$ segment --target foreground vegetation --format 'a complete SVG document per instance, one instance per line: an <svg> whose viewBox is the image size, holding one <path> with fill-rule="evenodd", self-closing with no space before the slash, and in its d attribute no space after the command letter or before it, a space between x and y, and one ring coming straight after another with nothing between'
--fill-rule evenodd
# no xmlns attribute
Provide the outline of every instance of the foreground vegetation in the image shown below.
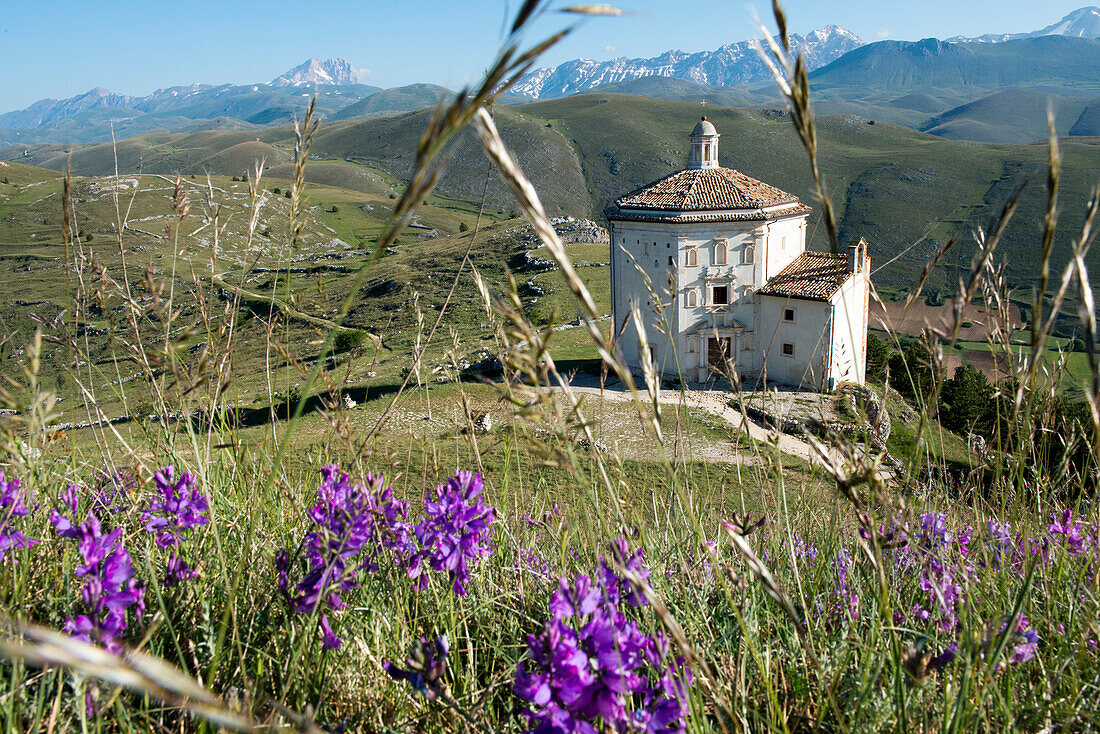
<svg viewBox="0 0 1100 734"><path fill-rule="evenodd" d="M1098 725L1100 538L1093 501L1098 415L1094 320L1086 309L1081 327L1093 378L1055 453L1046 422L1064 391L1038 358L1069 288L1038 287L1029 360L1019 361L1011 388L989 388L999 421L977 470L950 484L936 478L945 461L929 447L932 426L960 392L933 365L954 336L929 334L924 362L904 357L882 373L885 395L905 394L917 421L911 456L929 455L924 472L886 471L868 448L841 435L806 439L815 452L808 464L744 435L734 435L728 462L703 461L684 446L723 429L659 400L658 385L635 380L617 360L603 317L602 268L572 265L595 255L589 245L566 248L485 109L537 56L509 45L478 87L440 110L419 145L416 166L398 198L379 193L374 228L340 271L316 271L312 291L294 271L323 247L312 237L350 209L344 202L307 203L304 171L316 130L308 116L295 138L289 198L255 170L204 202L217 242L197 237L198 194L184 178L160 182L157 249L134 252L123 204L107 250L81 218L81 191L104 182L56 181L67 300L46 317L21 316L22 342L6 341L0 522L0 610L2 614L0 719L8 731L234 729L497 731L1087 730ZM430 198L439 155L462 129L473 130L532 228L521 232ZM1004 302L1006 287L994 262L1008 207L980 241L961 298ZM771 53L815 172L817 147L803 75L778 44ZM617 427L562 376L579 366L628 395ZM529 236L556 265L559 290L533 297L551 273L519 283L500 252L523 258ZM429 243L396 239L415 211L431 212L454 233ZM1085 226L1062 281L1086 304L1092 296L1081 264L1092 235ZM59 412L88 417L87 427L57 428ZM1056 191L1059 159L1052 139L1048 164ZM479 380L468 369L476 354L487 357ZM527 3L516 22L521 31L538 3ZM124 423L105 420L124 410L137 416ZM142 202L139 180L125 194Z"/></svg>

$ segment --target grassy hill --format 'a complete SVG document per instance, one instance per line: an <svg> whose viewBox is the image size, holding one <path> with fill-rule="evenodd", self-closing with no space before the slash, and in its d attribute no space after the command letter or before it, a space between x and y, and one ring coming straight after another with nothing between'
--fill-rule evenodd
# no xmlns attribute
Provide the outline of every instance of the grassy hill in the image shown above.
<svg viewBox="0 0 1100 734"><path fill-rule="evenodd" d="M446 100L454 97L454 92L444 87L431 84L413 84L383 90L338 111L327 118L332 121L361 118L412 111L434 106L441 100Z"/></svg>
<svg viewBox="0 0 1100 734"><path fill-rule="evenodd" d="M990 142L1026 143L1047 138L1048 131L1047 116L1048 105L1054 114L1056 130L1059 135L1088 135L1083 126L1076 129L1083 132L1071 133L1083 113L1095 100L1050 94L1026 89L1010 89L988 95L933 117L920 127L923 131L944 137Z"/></svg>
<svg viewBox="0 0 1100 734"><path fill-rule="evenodd" d="M822 171L839 216L841 237L865 236L870 243L880 285L898 288L909 287L934 249L954 235L963 238L931 285L946 287L969 265L972 252L970 233L993 217L1013 188L1045 166L1044 145L995 145L940 137L850 114L818 118ZM683 166L687 155L687 134L700 112L699 104L613 94L589 94L496 110L496 116L505 138L555 214L597 216L617 196ZM402 115L322 124L310 155L326 162L306 168L309 180L351 190L379 193L394 191L411 172L415 147L431 113L427 110ZM189 135L151 134L120 142L117 152L120 170L165 173L239 175L261 156L275 175L288 175L293 131L284 127L253 131L213 131ZM812 195L808 166L785 112L720 108L708 106L706 112L722 133L721 162L810 200ZM1071 237L1097 175L1095 162L1100 142L1090 138L1063 139L1062 217L1054 261L1065 262ZM1034 276L1033 259L1044 200L1042 186L1032 183L1002 244L1011 283L1029 287ZM479 200L488 166L476 140L469 132L457 139L447 156L439 194L455 201ZM0 148L0 159L11 158L63 171L71 148L73 171L83 175L106 175L114 170L115 152L109 145ZM515 206L495 174L491 175L488 200L496 213L506 213ZM826 246L815 213L811 230L812 247ZM929 102L916 92L900 103L918 107Z"/></svg>

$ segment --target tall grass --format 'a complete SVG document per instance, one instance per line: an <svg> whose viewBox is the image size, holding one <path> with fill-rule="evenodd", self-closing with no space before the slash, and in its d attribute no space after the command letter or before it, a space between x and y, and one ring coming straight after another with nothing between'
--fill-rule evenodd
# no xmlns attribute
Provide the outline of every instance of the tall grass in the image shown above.
<svg viewBox="0 0 1100 734"><path fill-rule="evenodd" d="M532 705L515 691L517 664L533 665L527 637L544 631L551 595L577 573L596 577L602 561L644 604L619 610L692 672L682 724L688 731L1091 730L1097 721L1099 541L1093 498L1100 406L1092 294L1084 264L1097 207L1094 197L1057 290L1048 295L1059 172L1053 131L1031 353L997 389L990 456L950 488L915 457L936 456L943 353L957 341L961 309L948 333L927 334L927 364L907 363L874 388L889 405L908 381L917 425L905 472L886 470L881 451L842 435L805 438L817 457L807 464L729 428L748 448L732 468L694 460L682 451L698 421L662 391L652 365L637 377L625 367L537 194L492 124L491 104L570 28L524 48L524 35L548 6L531 0L519 7L512 29L484 80L437 110L418 147L416 170L370 260L381 259L438 181L448 142L470 124L572 293L604 379L628 396L634 431L646 438L650 460L627 459L594 419L597 410L554 361L554 325L532 323L514 280L489 283L469 260L483 227L475 225L447 296L435 314L422 303L407 372L367 425L357 425L342 406L349 378L327 359L371 270L361 269L336 314L323 318L299 311L291 288L275 279L257 318L264 338L267 419L262 437L244 427L234 391L234 354L240 347L248 268L219 274L217 238L224 224L214 184L196 188L177 178L163 228L172 253L164 277L128 268L127 201L116 199L119 272L105 267L75 233L78 207L66 182L64 202L70 317L42 323L20 358L5 363L3 448L5 477L19 479L26 515L0 501L0 534L17 529L38 544L8 550L0 565L0 608L5 622L0 719L6 731L279 729L384 731L525 730ZM479 471L496 514L491 555L474 564L466 595L456 594L449 574L430 572L425 589L410 584L407 555L381 552L341 594L346 607L297 608L280 582L282 548L297 560L311 531L320 467L335 462L357 479L385 474L415 523L425 510L424 497L460 468ZM54 632L82 610L81 549L57 533L49 511L63 508L67 483L78 483L82 514L101 490L124 489L104 521L119 530L145 588L143 612L131 612L119 655ZM199 575L173 585L164 582L168 553L145 528L158 467L192 471L210 509L178 549ZM507 413L505 424L482 433L470 408L480 384L456 380L463 334L440 335L445 313L454 308L482 308L503 373L489 384ZM1089 421L1056 424L1063 375L1040 360L1054 317L1072 303L1079 307L1090 362ZM447 438L383 440L390 420L411 400L441 401L422 375L429 353L450 369L462 421ZM785 18L775 6L780 33L766 51L809 159L834 248L836 226L820 175L805 66L789 55ZM960 303L977 299L1004 312L1009 295L997 264L997 241L1013 211L1014 198L976 239L974 266L960 286ZM42 384L41 354L50 343L66 355L67 404L80 403L89 439L58 450L57 397ZM311 109L299 131L289 222L278 255L289 264L304 229L304 171L315 126ZM182 224L201 209L214 237L212 279L199 277L178 254L188 245ZM118 405L138 420L121 428L100 404L104 373L121 377L136 364L142 379L118 385ZM112 349L96 354L82 323L93 313L108 320ZM265 205L261 163L250 177L250 245ZM427 666L425 642L443 635L450 645L445 668ZM307 361L295 347L307 328L322 330L319 354ZM454 284L473 278L483 303L458 304ZM644 554L641 568L608 544L618 538ZM334 650L322 645L321 615L344 643ZM299 447L308 431L323 431L324 441L308 456ZM747 393L735 382L725 399L745 410ZM992 347L1012 354L1006 329L994 331ZM421 671L421 678L390 677L394 666ZM577 6L571 12L611 14L605 6ZM200 334L204 346L194 355L183 344ZM672 297L652 284L658 305ZM914 389L924 369L931 388ZM355 354L383 348L374 340Z"/></svg>

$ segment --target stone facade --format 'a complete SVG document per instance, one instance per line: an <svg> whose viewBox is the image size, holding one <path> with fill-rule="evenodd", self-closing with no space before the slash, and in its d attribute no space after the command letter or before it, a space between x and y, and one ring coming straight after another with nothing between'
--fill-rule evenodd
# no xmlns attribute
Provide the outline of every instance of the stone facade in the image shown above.
<svg viewBox="0 0 1100 734"><path fill-rule="evenodd" d="M805 252L808 208L791 195L718 164L718 134L705 118L693 131L690 167L620 198L607 212L611 241L613 314L620 356L633 369L641 371L642 359L651 359L660 375L698 382L733 373L744 382L758 378L816 389L830 389L843 381L863 384L869 274L866 246L861 240L840 256ZM641 317L650 354L643 354L635 319Z"/></svg>

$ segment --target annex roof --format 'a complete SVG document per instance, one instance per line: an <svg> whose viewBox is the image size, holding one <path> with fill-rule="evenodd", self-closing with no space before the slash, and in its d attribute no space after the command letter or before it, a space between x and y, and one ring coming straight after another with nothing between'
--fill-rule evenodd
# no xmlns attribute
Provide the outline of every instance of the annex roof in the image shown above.
<svg viewBox="0 0 1100 734"><path fill-rule="evenodd" d="M620 209L641 210L669 213L702 212L724 210L757 210L787 204L800 204L797 197L733 169L719 167L686 169L678 171L621 197L615 203Z"/></svg>
<svg viewBox="0 0 1100 734"><path fill-rule="evenodd" d="M853 274L849 269L847 256L820 252L805 251L766 283L758 292L758 295L809 300L826 301L830 300Z"/></svg>

